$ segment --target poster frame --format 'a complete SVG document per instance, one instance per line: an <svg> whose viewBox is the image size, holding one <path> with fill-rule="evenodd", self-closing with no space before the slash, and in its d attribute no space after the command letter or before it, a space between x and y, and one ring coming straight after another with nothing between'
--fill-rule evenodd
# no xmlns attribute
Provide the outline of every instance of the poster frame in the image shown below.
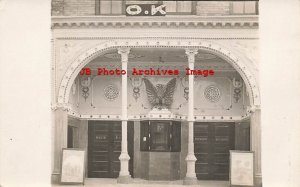
<svg viewBox="0 0 300 187"><path fill-rule="evenodd" d="M86 157L85 159L86 155L86 154L84 149L76 148L62 148L61 156L61 160L60 177L60 184L80 184L84 185L85 179L85 173L86 171L85 172L86 167L85 169ZM64 168L63 169L64 157L64 152L67 151L78 151L83 152L83 167L82 178L82 182L63 182L62 173L62 172Z"/></svg>
<svg viewBox="0 0 300 187"><path fill-rule="evenodd" d="M255 174L255 156L254 151L250 151L234 150L230 150L230 156L229 173L229 179L230 187L242 187L240 186L254 187L255 185L255 178L254 180ZM235 184L232 183L232 165L233 163L232 158L232 154L251 154L252 156L251 155L252 161L252 171L253 169L252 176L252 185Z"/></svg>

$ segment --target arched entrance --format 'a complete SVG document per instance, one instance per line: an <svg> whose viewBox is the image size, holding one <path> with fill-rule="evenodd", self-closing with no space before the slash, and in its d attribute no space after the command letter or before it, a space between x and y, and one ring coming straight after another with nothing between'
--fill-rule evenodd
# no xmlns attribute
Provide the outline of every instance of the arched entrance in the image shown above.
<svg viewBox="0 0 300 187"><path fill-rule="evenodd" d="M253 63L251 61L241 54L236 53L232 50L227 49L227 48L213 42L208 41L186 40L169 40L165 39L151 40L130 40L110 41L105 42L90 49L84 53L79 56L70 66L66 72L61 82L57 99L58 104L67 104L72 84L74 80L82 68L92 60L103 53L107 50L115 48L149 48L153 47L158 48L192 48L204 50L208 51L217 55L223 58L237 70L240 74L246 84L250 99L250 105L253 107L260 106L260 100L259 87L252 68L248 67Z"/></svg>
<svg viewBox="0 0 300 187"><path fill-rule="evenodd" d="M256 80L255 76L251 67L251 62L247 58L240 54L236 53L231 48L230 50L222 46L212 42L207 41L189 40L179 40L181 41L170 39L171 40L161 39L159 40L130 40L108 41L100 45L94 47L78 57L70 66L63 77L61 84L59 88L57 102L58 100L58 105L65 106L68 104L71 87L74 81L80 70L90 62L105 52L109 50L116 49L127 49L134 48L132 49L141 48L148 49L152 48L161 49L165 49L169 48L174 49L187 49L195 51L205 51L215 55L223 59L231 65L237 71L244 81L247 91L249 94L249 106L250 104L249 110L246 115L253 117L254 115L251 113L255 112L255 109L260 106L259 91L259 87ZM259 124L259 117L252 121L256 122L251 126L253 130L252 137L253 141L252 146L252 150L257 149L256 154L260 154L259 146L260 136L257 142L257 135ZM260 166L259 162L260 156L258 156L257 165L257 173L261 172L260 171ZM128 61L128 55L127 59L122 57L121 61L126 60ZM122 122L125 118L122 115ZM126 126L127 124L127 114L126 116ZM192 162L194 158L190 158Z"/></svg>

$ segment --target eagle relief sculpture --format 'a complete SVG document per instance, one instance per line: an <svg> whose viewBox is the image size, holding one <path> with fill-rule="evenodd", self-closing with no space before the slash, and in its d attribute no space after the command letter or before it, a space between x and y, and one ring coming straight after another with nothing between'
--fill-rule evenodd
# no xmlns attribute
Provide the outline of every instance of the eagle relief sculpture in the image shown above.
<svg viewBox="0 0 300 187"><path fill-rule="evenodd" d="M166 85L160 84L156 84L156 86L155 86L146 78L144 78L144 82L146 87L146 91L148 99L148 100L152 106L152 109L156 109L160 110L165 109L169 109L173 101L173 97L175 89L176 83L176 78L171 79Z"/></svg>

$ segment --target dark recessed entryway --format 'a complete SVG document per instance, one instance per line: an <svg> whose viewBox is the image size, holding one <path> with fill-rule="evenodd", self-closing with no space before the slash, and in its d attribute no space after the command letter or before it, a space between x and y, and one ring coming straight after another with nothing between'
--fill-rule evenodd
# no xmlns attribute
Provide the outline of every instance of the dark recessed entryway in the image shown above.
<svg viewBox="0 0 300 187"><path fill-rule="evenodd" d="M118 158L121 152L121 122L95 121L89 121L89 125L88 129L89 133L88 146L88 177L93 178L115 178L119 175L120 167L120 162Z"/></svg>
<svg viewBox="0 0 300 187"><path fill-rule="evenodd" d="M118 178L120 169L120 164L119 157L121 153L121 149L122 131L121 121L89 121L88 130L88 178ZM133 168L132 166L133 162L133 142L133 124L130 122L128 122L128 153L130 157L129 168L131 175Z"/></svg>
<svg viewBox="0 0 300 187"><path fill-rule="evenodd" d="M196 175L198 179L203 180L229 180L229 150L233 150L235 147L235 143L234 139L235 135L235 128L234 123L194 123L194 141L195 155L197 159L196 164Z"/></svg>

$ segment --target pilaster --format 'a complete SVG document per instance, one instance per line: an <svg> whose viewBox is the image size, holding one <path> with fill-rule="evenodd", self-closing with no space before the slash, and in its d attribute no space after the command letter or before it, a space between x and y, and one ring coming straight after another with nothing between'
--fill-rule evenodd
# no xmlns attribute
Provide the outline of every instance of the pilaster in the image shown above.
<svg viewBox="0 0 300 187"><path fill-rule="evenodd" d="M62 107L59 107L54 110L53 110L55 125L53 128L54 132L54 138L53 136L54 141L53 150L54 158L53 162L52 179L52 183L57 183L60 181L61 169L61 160L62 148L67 148L67 136L68 116L68 112L66 108Z"/></svg>
<svg viewBox="0 0 300 187"><path fill-rule="evenodd" d="M254 164L254 181L255 187L260 187L262 186L262 182L261 163L261 113L260 109L256 109L251 116L251 122L250 120L251 126L251 150L254 151L254 159L255 157Z"/></svg>

